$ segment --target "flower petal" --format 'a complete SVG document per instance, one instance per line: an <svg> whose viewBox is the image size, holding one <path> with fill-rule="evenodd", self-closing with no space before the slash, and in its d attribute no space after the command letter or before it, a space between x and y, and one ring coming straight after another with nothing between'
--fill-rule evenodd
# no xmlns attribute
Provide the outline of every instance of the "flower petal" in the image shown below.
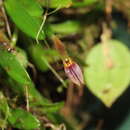
<svg viewBox="0 0 130 130"><path fill-rule="evenodd" d="M73 61L72 65L71 65L68 67L64 67L65 72L69 79L75 84L79 86L82 86L80 85L84 84L83 75L81 70L79 66L79 65L74 62Z"/></svg>

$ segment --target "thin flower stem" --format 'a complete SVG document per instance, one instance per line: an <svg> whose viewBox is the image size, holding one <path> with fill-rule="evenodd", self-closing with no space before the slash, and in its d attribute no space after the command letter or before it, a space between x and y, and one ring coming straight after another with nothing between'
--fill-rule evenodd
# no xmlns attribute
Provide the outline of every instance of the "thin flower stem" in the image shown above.
<svg viewBox="0 0 130 130"><path fill-rule="evenodd" d="M39 39L38 41L39 37L39 36L45 23L47 16L47 11L46 11L44 16L43 19L42 23L38 31L36 38L36 41L39 45Z"/></svg>
<svg viewBox="0 0 130 130"><path fill-rule="evenodd" d="M46 21L47 17L48 16L55 13L56 12L60 9L60 4L56 9L49 13L48 12L48 6L47 9L44 15L43 20L40 27L36 36L36 41L39 45L39 39L38 41L39 37L39 36L42 31L44 25ZM47 7L48 5L48 0L47 1ZM46 42L45 41L45 43L46 43Z"/></svg>
<svg viewBox="0 0 130 130"><path fill-rule="evenodd" d="M60 53L61 57L62 61L63 60L67 57L68 57L68 55L65 47L61 40L55 35L54 34L51 38L54 44L55 49Z"/></svg>
<svg viewBox="0 0 130 130"><path fill-rule="evenodd" d="M56 7L56 9L49 13L48 12L48 6L47 9L44 15L42 23L38 31L36 38L36 41L39 45L39 36L42 30L48 15L50 15L54 13L60 9L60 4L57 9ZM60 81L63 85L64 86L66 87L66 83L64 81L59 75L53 68L54 67L50 67L52 66L43 58L43 59L45 63L48 67L53 73ZM44 42L48 48L50 48L46 40L44 38ZM48 2L48 0L47 1L47 5L49 5Z"/></svg>
<svg viewBox="0 0 130 130"><path fill-rule="evenodd" d="M50 15L56 12L60 9L60 4L56 9L49 13L47 14Z"/></svg>
<svg viewBox="0 0 130 130"><path fill-rule="evenodd" d="M50 49L50 47L45 38L44 41L44 42L48 49Z"/></svg>
<svg viewBox="0 0 130 130"><path fill-rule="evenodd" d="M43 58L41 59L43 59L45 63L48 67L59 80L63 85L64 86L66 87L66 83L64 81L59 75L53 68L54 67L50 67L52 66Z"/></svg>

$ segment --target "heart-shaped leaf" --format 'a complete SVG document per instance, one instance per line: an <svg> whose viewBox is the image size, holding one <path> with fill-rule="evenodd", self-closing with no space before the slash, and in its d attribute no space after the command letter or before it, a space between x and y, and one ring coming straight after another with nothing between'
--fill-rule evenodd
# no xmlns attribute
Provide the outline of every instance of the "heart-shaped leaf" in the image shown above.
<svg viewBox="0 0 130 130"><path fill-rule="evenodd" d="M124 44L120 42L115 40L109 40L107 44L107 48L104 48L102 43L97 45L91 50L86 59L86 63L88 66L89 67L85 67L84 70L85 80L88 86L88 87L94 95L101 99L102 102L108 107L110 107L117 98L125 91L129 84L130 80L130 55L127 47L123 45Z"/></svg>

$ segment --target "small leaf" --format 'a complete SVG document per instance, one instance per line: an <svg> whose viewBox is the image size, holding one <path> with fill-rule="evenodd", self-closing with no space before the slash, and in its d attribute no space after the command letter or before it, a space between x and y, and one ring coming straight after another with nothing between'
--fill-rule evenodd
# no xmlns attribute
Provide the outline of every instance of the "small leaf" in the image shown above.
<svg viewBox="0 0 130 130"><path fill-rule="evenodd" d="M1 91L0 92L0 110L4 112L5 114L7 110L8 109L9 109L6 97L5 97Z"/></svg>
<svg viewBox="0 0 130 130"><path fill-rule="evenodd" d="M16 49L17 51L15 53L16 59L21 63L19 64L24 65L22 66L26 68L28 64L28 61L26 52L20 48L17 47Z"/></svg>
<svg viewBox="0 0 130 130"><path fill-rule="evenodd" d="M49 3L49 7L52 8L59 8L57 9L63 8L67 8L71 6L72 5L72 1L70 0L61 0L63 1L59 0L50 0ZM47 2L45 1L41 1L41 3L45 6L47 6Z"/></svg>
<svg viewBox="0 0 130 130"><path fill-rule="evenodd" d="M30 113L22 109L12 109L11 112L11 114L8 118L8 119L12 126L16 128L29 130L32 129L38 128L40 125L40 123L38 119Z"/></svg>
<svg viewBox="0 0 130 130"><path fill-rule="evenodd" d="M37 34L42 22L42 18L41 20L40 18L42 14L42 11L40 5L38 5L38 3L34 0L12 0L14 1L10 0L6 0L5 3L5 5L7 12L12 19L15 24L17 25L20 30L33 38L36 38ZM44 39L45 35L44 33L40 33L39 38L40 39Z"/></svg>
<svg viewBox="0 0 130 130"><path fill-rule="evenodd" d="M88 56L86 59L86 63L88 66L89 67L85 67L84 70L85 80L87 84L89 89L91 90L94 95L101 99L102 102L108 107L110 107L123 92L125 91L129 84L130 80L129 76L130 74L130 56L128 48L125 46L120 42L115 40L110 40L112 41L108 41L108 49L104 52L108 54L106 55L104 54L103 45L104 44L99 44L92 49L88 55Z"/></svg>
<svg viewBox="0 0 130 130"><path fill-rule="evenodd" d="M31 45L29 48L29 52L31 57L32 57L34 64L36 64L36 65L40 70L45 71L49 68L48 67L46 63L45 64L45 60L50 63L51 63L59 59L60 57L59 53L56 51L52 49L45 49L39 44L37 45Z"/></svg>
<svg viewBox="0 0 130 130"><path fill-rule="evenodd" d="M3 93L0 91L0 111L1 115L0 120L0 128L2 128L6 129L7 125L7 119L9 115L10 117L10 109L8 105L7 100Z"/></svg>
<svg viewBox="0 0 130 130"><path fill-rule="evenodd" d="M13 54L1 49L0 50L0 65L8 74L8 75L18 82L23 84L27 84L30 83L31 80L27 72L23 66L23 65L20 64L20 63Z"/></svg>
<svg viewBox="0 0 130 130"><path fill-rule="evenodd" d="M58 112L62 107L63 109L64 103L65 102L58 102L56 103L52 103L43 105L43 112L49 113L53 113Z"/></svg>
<svg viewBox="0 0 130 130"><path fill-rule="evenodd" d="M96 0L82 0L82 2L77 0L72 0L73 2L73 6L76 7L82 7L91 5L95 3L96 2L98 1Z"/></svg>
<svg viewBox="0 0 130 130"><path fill-rule="evenodd" d="M50 26L53 32L54 31L56 33L69 34L74 34L80 32L81 28L80 24L78 23L80 22L74 21L66 21L66 22L55 24L53 24Z"/></svg>

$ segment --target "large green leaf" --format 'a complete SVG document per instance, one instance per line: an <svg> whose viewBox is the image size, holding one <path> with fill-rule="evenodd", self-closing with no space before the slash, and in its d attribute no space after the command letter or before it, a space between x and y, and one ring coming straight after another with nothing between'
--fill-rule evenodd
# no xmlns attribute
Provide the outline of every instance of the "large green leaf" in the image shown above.
<svg viewBox="0 0 130 130"><path fill-rule="evenodd" d="M13 54L2 49L0 49L0 65L8 74L8 75L18 82L24 84L29 84L31 80L25 68L20 63Z"/></svg>
<svg viewBox="0 0 130 130"><path fill-rule="evenodd" d="M43 12L43 10L39 3L38 4L37 0L18 0L22 3L20 4L23 5L25 9L30 15L31 16L38 17L42 16Z"/></svg>
<svg viewBox="0 0 130 130"><path fill-rule="evenodd" d="M40 123L38 119L30 113L24 110L19 108L20 109L13 109L11 110L11 114L8 118L9 121L13 127L21 129L29 130L37 128L40 126Z"/></svg>
<svg viewBox="0 0 130 130"><path fill-rule="evenodd" d="M130 72L130 55L128 49L128 48L118 41L114 40L109 40L111 41L108 41L106 50L104 50L103 44L99 44L92 49L86 59L86 64L88 64L88 67L85 67L84 70L85 80L87 84L89 89L91 90L94 95L101 99L104 104L109 107L110 107L117 98L125 91L128 86L130 81L130 76L129 78Z"/></svg>
<svg viewBox="0 0 130 130"><path fill-rule="evenodd" d="M7 12L12 19L15 24L17 25L20 30L33 38L36 38L38 31L41 25L42 19L39 18L42 16L42 10L39 4L34 0L5 0L5 5ZM44 33L42 33L39 35L39 39L44 39L45 36Z"/></svg>

